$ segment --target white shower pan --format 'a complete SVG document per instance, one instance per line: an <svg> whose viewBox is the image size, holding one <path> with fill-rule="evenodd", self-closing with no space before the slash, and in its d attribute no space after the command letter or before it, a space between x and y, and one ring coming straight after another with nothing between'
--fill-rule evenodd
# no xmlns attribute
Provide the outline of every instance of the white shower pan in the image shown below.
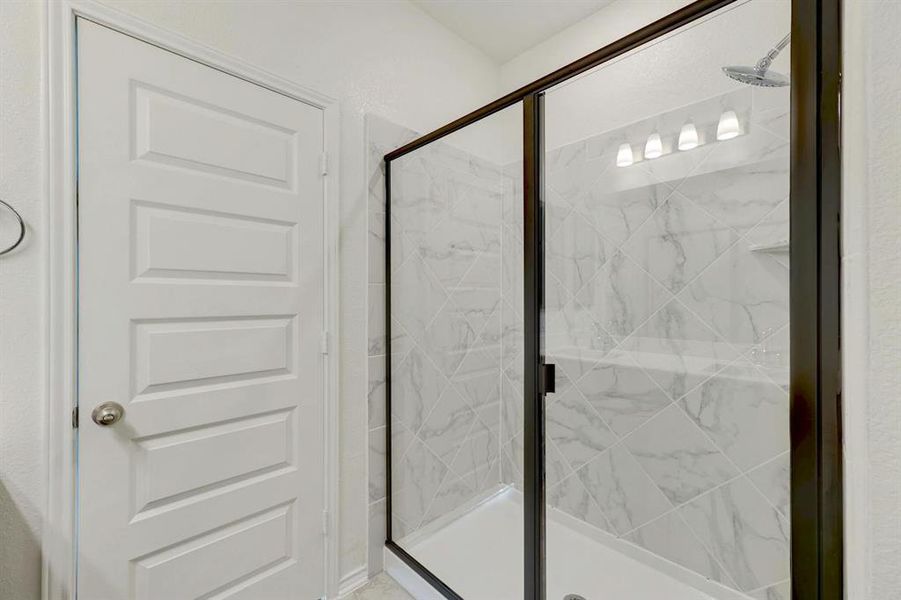
<svg viewBox="0 0 901 600"><path fill-rule="evenodd" d="M598 530L589 531L585 525L554 509L549 509L547 517L547 599L561 600L568 594L576 594L588 600L747 600L748 597L710 581L675 564ZM513 487L505 487L478 504L468 506L397 543L466 600L521 600L523 596L522 562L523 514L521 493ZM441 600L442 596L390 551L385 549L386 571L418 600Z"/></svg>

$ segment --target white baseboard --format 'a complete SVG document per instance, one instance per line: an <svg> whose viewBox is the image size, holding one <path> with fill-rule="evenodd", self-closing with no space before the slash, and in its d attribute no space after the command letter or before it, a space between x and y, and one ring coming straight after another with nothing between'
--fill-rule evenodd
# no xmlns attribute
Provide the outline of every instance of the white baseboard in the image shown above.
<svg viewBox="0 0 901 600"><path fill-rule="evenodd" d="M339 582L338 599L348 596L359 588L368 583L369 579L367 568L363 565L357 569L343 576Z"/></svg>

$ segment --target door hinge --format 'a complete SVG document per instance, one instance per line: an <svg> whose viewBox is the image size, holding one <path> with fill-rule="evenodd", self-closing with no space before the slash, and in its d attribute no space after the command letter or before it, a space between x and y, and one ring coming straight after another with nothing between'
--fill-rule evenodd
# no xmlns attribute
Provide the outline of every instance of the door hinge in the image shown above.
<svg viewBox="0 0 901 600"><path fill-rule="evenodd" d="M324 151L320 156L320 174L323 176L327 175L328 171L328 154Z"/></svg>
<svg viewBox="0 0 901 600"><path fill-rule="evenodd" d="M322 535L327 537L329 528L329 514L327 510L322 510Z"/></svg>
<svg viewBox="0 0 901 600"><path fill-rule="evenodd" d="M329 333L326 331L322 331L320 339L320 350L321 354L325 355L329 355Z"/></svg>
<svg viewBox="0 0 901 600"><path fill-rule="evenodd" d="M77 429L79 425L79 410L77 406L72 409L71 414L71 422L73 428Z"/></svg>

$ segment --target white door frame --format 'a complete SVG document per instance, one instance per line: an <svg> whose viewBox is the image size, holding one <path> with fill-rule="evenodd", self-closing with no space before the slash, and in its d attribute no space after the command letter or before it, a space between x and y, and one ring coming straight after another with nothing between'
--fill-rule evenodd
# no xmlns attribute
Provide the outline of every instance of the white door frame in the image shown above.
<svg viewBox="0 0 901 600"><path fill-rule="evenodd" d="M325 588L329 599L338 595L338 347L338 174L339 114L336 100L160 27L91 0L46 0L43 32L46 42L44 106L45 123L44 140L47 146L45 193L47 228L47 384L47 499L44 512L42 600L73 600L75 596L75 570L77 551L75 546L76 506L75 432L72 419L77 400L76 377L77 372L76 237L76 117L75 28L77 16L86 18L138 39L323 110L328 171L325 182L324 239L324 270L326 284L323 289L328 335L324 365L325 407L323 420L326 499Z"/></svg>

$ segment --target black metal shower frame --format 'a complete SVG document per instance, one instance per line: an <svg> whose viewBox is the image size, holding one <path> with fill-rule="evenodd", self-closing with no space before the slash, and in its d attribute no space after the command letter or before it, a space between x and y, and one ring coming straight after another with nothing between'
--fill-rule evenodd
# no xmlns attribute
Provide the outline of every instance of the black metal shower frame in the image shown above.
<svg viewBox="0 0 901 600"><path fill-rule="evenodd" d="M791 43L790 320L791 366L790 383L792 600L842 600L844 591L842 438L841 433L840 244L841 210L840 93L841 72L841 0L792 0ZM392 539L391 365L391 167L392 161L521 101L523 118L524 316L524 600L544 600L546 591L545 553L544 400L553 366L545 364L543 351L544 255L543 216L544 92L552 87L689 24L738 0L699 0L391 152L384 155L385 195L386 496L386 547L447 599L462 598Z"/></svg>

